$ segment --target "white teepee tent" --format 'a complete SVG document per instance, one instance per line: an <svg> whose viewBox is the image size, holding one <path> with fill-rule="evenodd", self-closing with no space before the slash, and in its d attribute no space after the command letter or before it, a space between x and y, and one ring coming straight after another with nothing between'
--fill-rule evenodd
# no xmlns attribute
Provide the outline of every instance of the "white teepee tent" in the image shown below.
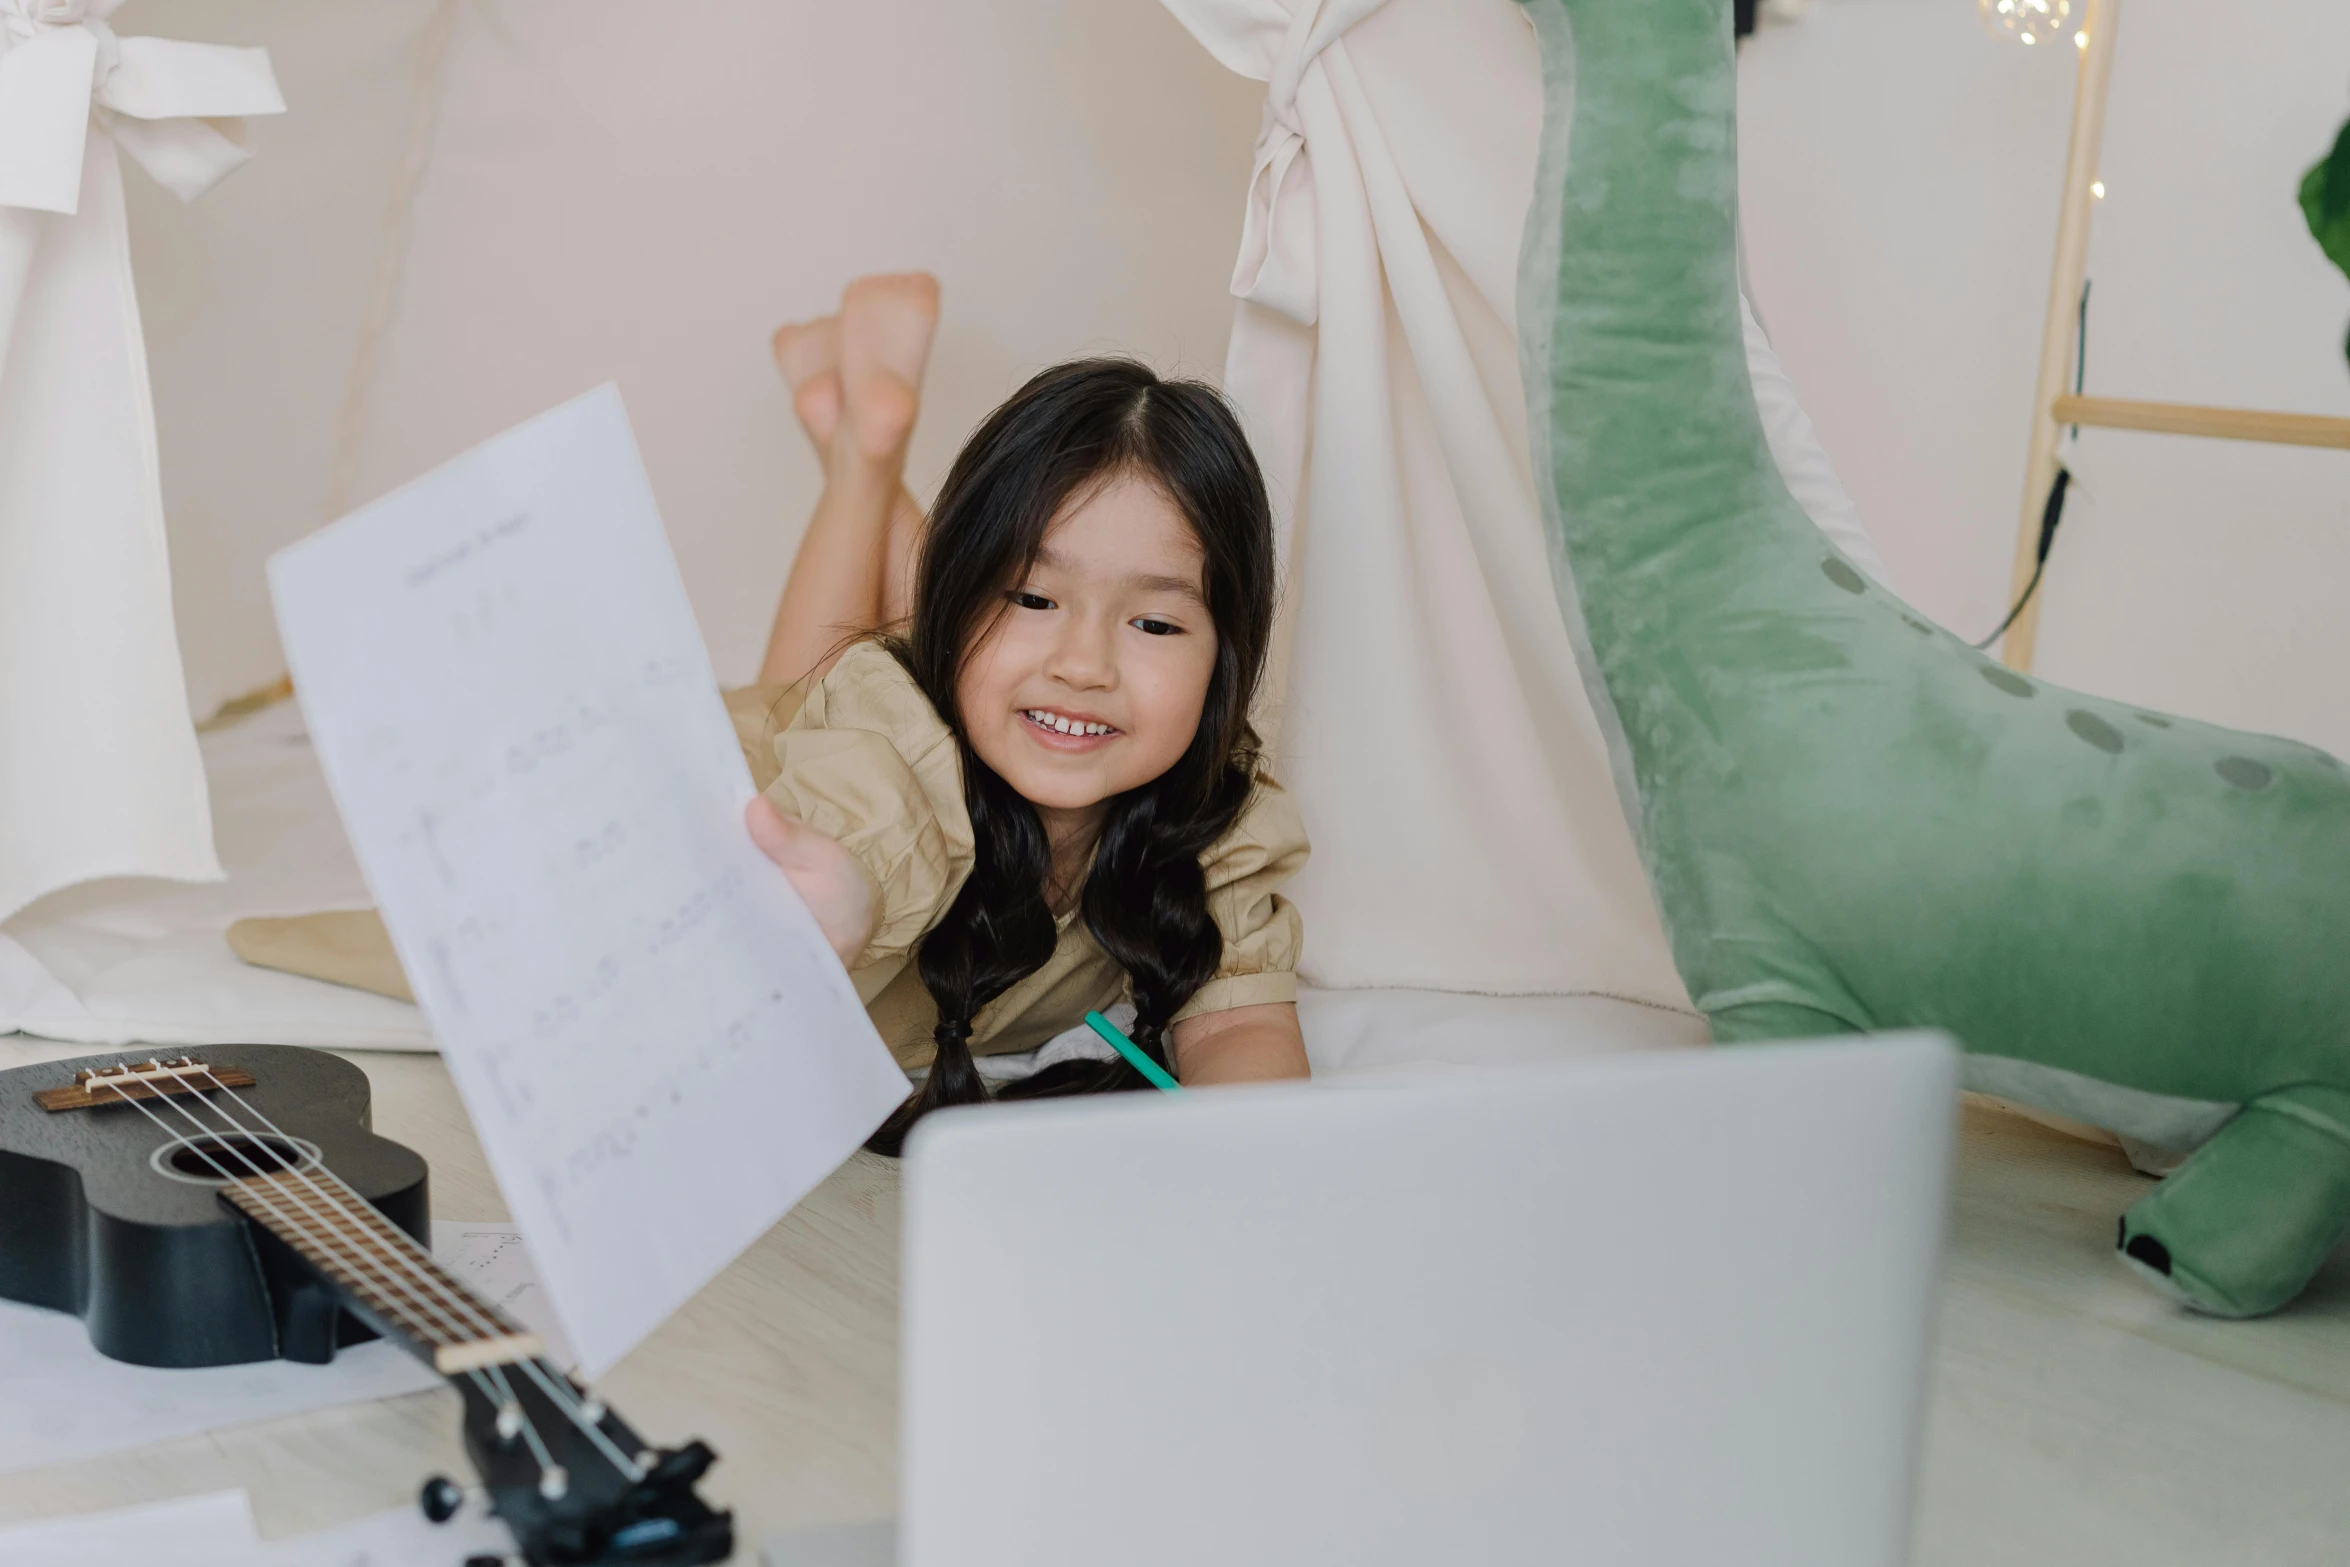
<svg viewBox="0 0 2350 1567"><path fill-rule="evenodd" d="M623 0L175 0L174 28L266 44L299 110L300 136L262 134L262 160L194 209L127 192L155 389L187 688L199 710L280 670L259 567L268 552L495 431L603 379L620 382L720 671L747 674L816 477L764 348L775 322L824 310L853 273L916 265L942 274L947 305L915 454L917 489L1023 373L1076 352L1128 349L1171 369L1223 376L1248 416L1285 514L1290 625L1277 743L1318 849L1296 892L1308 918L1307 979L1323 986L1618 996L1683 1005L1549 589L1530 486L1514 353L1513 273L1541 106L1532 36L1504 0L1002 0L983 8L878 0L851 7L713 0L659 26ZM81 894L0 929L0 1024L87 1037L201 1038L213 1026L180 1004L192 974L245 1010L240 1036L422 1042L400 1017L323 1018L289 978L206 970L227 919L364 902L351 868L286 823L324 799L287 772L291 734L219 736L212 765L269 808L222 808L229 887L123 906ZM151 756L93 762L178 803L184 843L203 825L149 488L147 573L81 645L52 717L139 737ZM1783 464L1815 514L1866 560L1849 508L1758 334L1754 368ZM64 638L0 652L9 701L43 686ZM161 858L81 870L196 875L206 864ZM128 648L147 670L135 704L108 668ZM0 16L76 12L79 0L0 0ZM0 860L41 835L0 810ZM103 437L138 445L144 414L127 406ZM266 109L255 90L199 107Z"/></svg>
<svg viewBox="0 0 2350 1567"><path fill-rule="evenodd" d="M149 876L201 881L218 877L204 782L186 702L174 625L146 350L131 273L119 148L180 200L191 200L245 159L239 117L284 110L264 52L116 35L106 20L122 0L0 0L0 824L0 921L47 892L102 876Z"/></svg>
<svg viewBox="0 0 2350 1567"><path fill-rule="evenodd" d="M1516 265L1543 114L1541 68L1530 25L1511 0L1165 0L1214 56L1268 89L1233 291L1240 297L1225 382L1244 407L1275 490L1293 501L1287 552L1293 624L1276 759L1317 844L1293 892L1308 920L1307 978L1326 987L1402 986L1487 993L1602 994L1686 1009L1554 596L1529 469L1515 330ZM1882 570L1767 343L1749 317L1749 359L1775 452L1798 498L1855 559Z"/></svg>

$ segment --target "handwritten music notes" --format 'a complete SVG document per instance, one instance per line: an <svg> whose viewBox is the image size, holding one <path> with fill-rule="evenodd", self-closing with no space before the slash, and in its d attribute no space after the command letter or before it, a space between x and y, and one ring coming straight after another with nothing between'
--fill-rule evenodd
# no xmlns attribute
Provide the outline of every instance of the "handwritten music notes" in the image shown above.
<svg viewBox="0 0 2350 1567"><path fill-rule="evenodd" d="M561 1370L576 1368L578 1357L564 1339L518 1226L493 1222L432 1220L434 1259L477 1296L540 1337L545 1346L545 1358Z"/></svg>
<svg viewBox="0 0 2350 1567"><path fill-rule="evenodd" d="M604 387L525 424L273 557L268 570L286 653L321 763L385 922L583 1371L599 1376L851 1153L908 1090L807 909L750 842L740 820L752 789L615 389Z"/></svg>

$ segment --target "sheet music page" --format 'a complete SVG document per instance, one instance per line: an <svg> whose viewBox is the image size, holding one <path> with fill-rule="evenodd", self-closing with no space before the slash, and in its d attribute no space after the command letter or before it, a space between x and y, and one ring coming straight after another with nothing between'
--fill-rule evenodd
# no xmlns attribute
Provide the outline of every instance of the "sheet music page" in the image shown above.
<svg viewBox="0 0 2350 1567"><path fill-rule="evenodd" d="M811 915L742 828L752 788L615 388L606 386L529 422L272 557L268 572L289 665L320 761L386 925L560 1320L586 1374L598 1377L847 1157L909 1090Z"/></svg>

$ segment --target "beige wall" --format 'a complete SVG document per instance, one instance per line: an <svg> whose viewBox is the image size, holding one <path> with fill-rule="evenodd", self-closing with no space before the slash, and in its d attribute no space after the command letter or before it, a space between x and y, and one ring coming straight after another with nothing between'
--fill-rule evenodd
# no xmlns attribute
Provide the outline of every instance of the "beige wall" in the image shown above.
<svg viewBox="0 0 2350 1567"><path fill-rule="evenodd" d="M678 0L662 7L603 0L464 0L351 500L376 496L518 420L608 378L620 384L721 676L747 677L817 479L766 352L776 322L826 309L857 271L925 267L942 276L947 310L913 468L926 493L968 428L1031 369L1077 352L1122 349L1194 374L1218 372L1231 311L1226 293L1262 88L1226 73L1152 0ZM151 351L183 644L197 709L281 669L260 566L268 552L327 520L334 442L432 0L178 0L125 7L121 30L269 46L293 112L255 127L256 160L192 208L134 177L133 243Z"/></svg>
<svg viewBox="0 0 2350 1567"><path fill-rule="evenodd" d="M2072 51L2037 53L1987 37L1969 0L1823 0L1804 22L1755 39L1742 66L1743 175L1752 285L1787 367L1902 588L1922 608L1971 638L2003 613L2071 99ZM2350 288L2310 241L2293 200L2301 172L2326 150L2350 108L2350 9L2333 0L2128 0L2120 31L2093 248L2088 390L2109 395L2350 415L2350 371L2342 352ZM2085 431L2074 467L2078 481L2049 579L2039 667L2053 680L2350 751L2350 455Z"/></svg>

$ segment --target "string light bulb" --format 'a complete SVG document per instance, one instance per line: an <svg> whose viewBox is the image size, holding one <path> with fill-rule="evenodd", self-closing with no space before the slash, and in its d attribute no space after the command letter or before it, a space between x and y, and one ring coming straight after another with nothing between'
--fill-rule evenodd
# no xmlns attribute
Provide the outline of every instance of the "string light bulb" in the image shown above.
<svg viewBox="0 0 2350 1567"><path fill-rule="evenodd" d="M1995 37L2010 38L2026 46L2034 46L2043 41L2053 42L2068 32L2073 12L2073 0L1979 0L1979 12L1985 24ZM2075 33L2076 47L2086 49L2085 34Z"/></svg>

